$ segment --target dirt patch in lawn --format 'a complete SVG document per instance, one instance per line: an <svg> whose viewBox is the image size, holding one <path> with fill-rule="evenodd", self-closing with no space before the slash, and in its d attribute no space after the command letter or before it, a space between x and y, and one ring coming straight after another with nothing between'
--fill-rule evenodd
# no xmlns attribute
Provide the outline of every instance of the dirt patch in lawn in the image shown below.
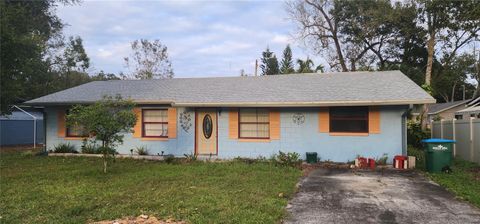
<svg viewBox="0 0 480 224"><path fill-rule="evenodd" d="M177 221L171 218L164 220L160 220L153 216L143 215L141 215L137 217L128 217L120 219L111 220L107 220L95 222L90 223L93 224L168 224L186 224L186 222L184 221Z"/></svg>

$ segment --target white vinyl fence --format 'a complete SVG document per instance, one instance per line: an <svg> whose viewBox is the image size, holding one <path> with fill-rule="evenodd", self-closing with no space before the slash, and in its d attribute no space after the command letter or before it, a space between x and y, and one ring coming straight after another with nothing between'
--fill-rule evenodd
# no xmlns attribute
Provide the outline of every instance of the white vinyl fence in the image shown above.
<svg viewBox="0 0 480 224"><path fill-rule="evenodd" d="M432 138L436 138L451 139L456 141L453 149L454 155L466 160L478 163L480 163L480 119L470 118L471 119L459 120L445 120L433 122L431 127L432 133Z"/></svg>

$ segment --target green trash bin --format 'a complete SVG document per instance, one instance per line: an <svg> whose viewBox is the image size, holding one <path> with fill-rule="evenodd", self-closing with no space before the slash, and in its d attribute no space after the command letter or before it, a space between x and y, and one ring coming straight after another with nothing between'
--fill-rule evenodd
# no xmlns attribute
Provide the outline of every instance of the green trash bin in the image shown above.
<svg viewBox="0 0 480 224"><path fill-rule="evenodd" d="M426 139L421 141L425 144L424 145L426 169L429 172L441 172L445 168L451 166L452 158L453 145L455 142L454 140L442 139Z"/></svg>
<svg viewBox="0 0 480 224"><path fill-rule="evenodd" d="M317 161L318 156L317 158L317 152L308 152L306 153L306 157L307 163L313 164L311 163L317 163L318 159Z"/></svg>

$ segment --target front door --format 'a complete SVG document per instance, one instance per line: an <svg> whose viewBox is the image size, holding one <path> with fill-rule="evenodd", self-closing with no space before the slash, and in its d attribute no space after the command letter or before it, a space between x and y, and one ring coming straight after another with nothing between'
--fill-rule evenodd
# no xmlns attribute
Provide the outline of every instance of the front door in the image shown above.
<svg viewBox="0 0 480 224"><path fill-rule="evenodd" d="M196 112L196 148L195 152L199 155L217 155L217 116L216 109L198 109Z"/></svg>

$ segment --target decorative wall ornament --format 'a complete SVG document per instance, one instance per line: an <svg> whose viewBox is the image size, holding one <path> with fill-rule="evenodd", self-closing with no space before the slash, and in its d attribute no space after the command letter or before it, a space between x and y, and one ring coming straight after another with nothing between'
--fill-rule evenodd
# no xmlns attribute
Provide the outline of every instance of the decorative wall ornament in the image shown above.
<svg viewBox="0 0 480 224"><path fill-rule="evenodd" d="M184 111L180 113L180 116L179 120L182 128L187 134L189 131L189 130L192 126L191 113L187 112L188 111Z"/></svg>
<svg viewBox="0 0 480 224"><path fill-rule="evenodd" d="M303 113L295 113L294 115L293 113L292 119L294 124L301 125L305 122L305 114Z"/></svg>

